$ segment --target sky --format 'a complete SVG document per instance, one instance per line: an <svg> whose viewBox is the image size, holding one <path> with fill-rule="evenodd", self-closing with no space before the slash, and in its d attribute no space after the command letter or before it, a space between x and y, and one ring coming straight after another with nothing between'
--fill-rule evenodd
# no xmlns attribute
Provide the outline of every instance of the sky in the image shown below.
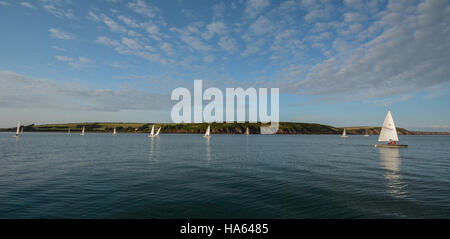
<svg viewBox="0 0 450 239"><path fill-rule="evenodd" d="M80 122L171 122L170 110L178 102L169 100L172 90L179 87L193 88L193 80L203 80L203 87L232 88L242 87L269 88L276 87L280 89L280 121L321 123L340 127L351 126L381 126L388 109L392 111L396 126L413 130L450 131L450 2L446 0L373 0L369 1L359 0L334 1L330 0L275 0L223 1L197 0L153 1L147 0L38 0L32 1L0 0L0 127L14 127L18 119L24 124Z"/></svg>

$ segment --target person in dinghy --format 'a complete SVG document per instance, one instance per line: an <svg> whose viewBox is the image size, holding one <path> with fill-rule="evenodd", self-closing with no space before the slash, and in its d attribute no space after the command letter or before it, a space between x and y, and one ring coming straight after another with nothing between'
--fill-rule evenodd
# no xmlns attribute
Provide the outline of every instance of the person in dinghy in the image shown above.
<svg viewBox="0 0 450 239"><path fill-rule="evenodd" d="M396 145L398 143L395 141L390 141L388 144L392 145Z"/></svg>

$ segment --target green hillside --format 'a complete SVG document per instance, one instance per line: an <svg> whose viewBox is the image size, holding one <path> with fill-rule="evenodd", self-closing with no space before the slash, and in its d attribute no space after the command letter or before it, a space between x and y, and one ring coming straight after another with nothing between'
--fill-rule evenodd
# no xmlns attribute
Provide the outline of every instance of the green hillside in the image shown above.
<svg viewBox="0 0 450 239"><path fill-rule="evenodd" d="M105 133L112 132L115 127L119 133L149 133L153 124L156 128L161 127L161 133L179 133L200 134L205 132L208 125L211 125L211 134L243 134L248 126L250 134L259 134L261 126L269 124L255 123L183 123L179 124L171 123L134 123L112 122L91 122L89 123L72 123L58 124L30 125L24 126L24 132L67 132L69 128L73 132L81 131L84 125L87 132L94 132ZM344 128L333 127L333 126L311 123L280 122L278 134L341 134ZM359 135L364 134L367 128L370 135L379 134L381 127L347 127L347 134L351 135L354 134ZM412 132L401 128L397 128L399 134L418 134L421 132ZM0 131L15 131L15 128L8 128L6 129L0 129Z"/></svg>

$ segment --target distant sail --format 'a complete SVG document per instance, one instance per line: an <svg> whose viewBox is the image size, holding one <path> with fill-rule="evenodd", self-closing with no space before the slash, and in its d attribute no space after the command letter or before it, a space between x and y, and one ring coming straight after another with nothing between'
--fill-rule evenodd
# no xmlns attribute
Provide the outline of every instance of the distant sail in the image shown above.
<svg viewBox="0 0 450 239"><path fill-rule="evenodd" d="M346 138L348 137L346 133L346 129L344 127L343 133L341 137Z"/></svg>
<svg viewBox="0 0 450 239"><path fill-rule="evenodd" d="M381 130L378 141L381 142L399 141L396 128L394 122L393 118L390 111L388 111Z"/></svg>
<svg viewBox="0 0 450 239"><path fill-rule="evenodd" d="M368 131L366 128L365 135L363 136L369 136Z"/></svg>
<svg viewBox="0 0 450 239"><path fill-rule="evenodd" d="M205 137L210 137L210 127L209 125L204 136Z"/></svg>
<svg viewBox="0 0 450 239"><path fill-rule="evenodd" d="M161 128L160 126L159 128L154 136L158 136L160 132Z"/></svg>
<svg viewBox="0 0 450 239"><path fill-rule="evenodd" d="M17 124L16 135L17 138L19 136L20 130L20 122L18 120Z"/></svg>
<svg viewBox="0 0 450 239"><path fill-rule="evenodd" d="M80 135L83 136L85 135L85 127L83 125L82 131Z"/></svg>
<svg viewBox="0 0 450 239"><path fill-rule="evenodd" d="M247 135L251 134L249 132L249 128L247 126L245 133Z"/></svg>
<svg viewBox="0 0 450 239"><path fill-rule="evenodd" d="M24 131L24 127L22 125L21 129L21 133L25 132Z"/></svg>
<svg viewBox="0 0 450 239"><path fill-rule="evenodd" d="M154 125L153 125L150 133L148 137L153 137L154 135Z"/></svg>
<svg viewBox="0 0 450 239"><path fill-rule="evenodd" d="M113 135L114 137L116 134L116 128L114 128Z"/></svg>
<svg viewBox="0 0 450 239"><path fill-rule="evenodd" d="M68 130L68 134L72 133L71 132L69 127Z"/></svg>

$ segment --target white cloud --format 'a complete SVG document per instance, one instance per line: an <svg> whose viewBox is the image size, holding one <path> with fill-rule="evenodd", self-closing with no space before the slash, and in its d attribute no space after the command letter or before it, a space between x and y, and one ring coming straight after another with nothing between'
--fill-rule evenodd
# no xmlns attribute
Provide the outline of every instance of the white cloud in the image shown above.
<svg viewBox="0 0 450 239"><path fill-rule="evenodd" d="M69 65L77 69L81 69L90 66L92 66L93 62L93 61L86 57L78 57L78 59L75 59L71 57L65 56L55 56L55 57L58 61L65 62Z"/></svg>
<svg viewBox="0 0 450 239"><path fill-rule="evenodd" d="M63 52L68 51L66 49L56 46L52 46L53 49L60 51L65 51Z"/></svg>
<svg viewBox="0 0 450 239"><path fill-rule="evenodd" d="M101 22L105 24L110 30L117 33L121 33L123 34L127 33L127 29L109 17L104 14L100 14L98 15L91 11L89 11L88 14L88 18L96 22Z"/></svg>
<svg viewBox="0 0 450 239"><path fill-rule="evenodd" d="M157 7L147 3L142 0L136 0L136 1L128 3L128 7L134 11L135 12L151 18L153 18L157 16L160 12L160 11Z"/></svg>
<svg viewBox="0 0 450 239"><path fill-rule="evenodd" d="M432 125L431 128L438 129L449 129L450 127L450 125Z"/></svg>
<svg viewBox="0 0 450 239"><path fill-rule="evenodd" d="M215 34L219 35L223 35L227 33L227 29L226 25L222 22L221 21L219 22L215 22L211 23L206 26L207 31L202 35L204 39L208 40L212 38Z"/></svg>
<svg viewBox="0 0 450 239"><path fill-rule="evenodd" d="M68 62L73 61L73 58L66 56L57 56L59 55L55 56L56 59L63 62Z"/></svg>
<svg viewBox="0 0 450 239"><path fill-rule="evenodd" d="M122 43L129 48L135 50L141 49L142 47L140 43L139 45L139 42L133 39L128 38L124 37L122 39Z"/></svg>
<svg viewBox="0 0 450 239"><path fill-rule="evenodd" d="M372 98L383 97L413 92L450 81L450 70L448 66L450 59L450 7L445 0L426 0L416 6L412 3L395 1L390 3L384 12L377 14L378 19L372 23L380 29L377 36L363 44L338 38L334 40L333 44L336 54L313 66L309 71L305 78L297 78L290 88L300 92L307 92L311 94L335 96L343 100L351 99ZM296 78L292 76L291 81Z"/></svg>
<svg viewBox="0 0 450 239"><path fill-rule="evenodd" d="M125 16L121 15L122 16L118 16L118 19L122 20L124 23L131 27L136 28L140 26L133 20Z"/></svg>
<svg viewBox="0 0 450 239"><path fill-rule="evenodd" d="M0 108L27 109L39 108L40 109L65 110L74 110L108 112L114 111L129 110L169 109L172 104L169 95L157 94L152 94L147 91L139 91L128 88L115 90L107 89L87 89L81 85L65 84L61 84L51 80L45 79L37 79L12 72L6 71L0 71L0 103Z"/></svg>
<svg viewBox="0 0 450 239"><path fill-rule="evenodd" d="M274 27L274 25L270 19L265 16L260 16L255 22L250 25L250 29L254 34L259 35L265 34L273 31Z"/></svg>
<svg viewBox="0 0 450 239"><path fill-rule="evenodd" d="M269 0L248 0L247 3L247 5L245 9L245 12L248 16L253 17L257 16L263 9L270 5L270 4Z"/></svg>
<svg viewBox="0 0 450 239"><path fill-rule="evenodd" d="M46 11L58 18L63 19L76 19L76 18L72 10L67 8L68 7L64 6L64 2L63 1L51 0L42 0L40 1L44 3L44 6L43 6Z"/></svg>
<svg viewBox="0 0 450 239"><path fill-rule="evenodd" d="M205 62L203 63L209 64L214 62L215 60L215 56L211 54L210 55L204 56L203 61Z"/></svg>
<svg viewBox="0 0 450 239"><path fill-rule="evenodd" d="M83 57L79 57L78 59L80 63L86 64L87 63L91 63L92 62L89 58Z"/></svg>
<svg viewBox="0 0 450 239"><path fill-rule="evenodd" d="M333 5L328 3L325 1L303 0L301 2L301 3L303 7L307 10L307 13L304 18L306 21L310 22L318 20L328 19L334 16L337 11Z"/></svg>
<svg viewBox="0 0 450 239"><path fill-rule="evenodd" d="M150 37L154 39L155 40L160 41L161 39L161 35L158 26L152 23L147 23L143 24L143 26L148 33Z"/></svg>
<svg viewBox="0 0 450 239"><path fill-rule="evenodd" d="M29 2L21 2L20 5L27 8L35 8L34 5Z"/></svg>
<svg viewBox="0 0 450 239"><path fill-rule="evenodd" d="M211 47L203 42L200 38L190 35L184 35L180 37L182 38L181 39L192 48L199 51L207 51L211 50Z"/></svg>
<svg viewBox="0 0 450 239"><path fill-rule="evenodd" d="M125 28L116 22L112 19L104 15L102 15L103 21L103 23L109 27L111 31L121 33L125 33L127 32L126 28Z"/></svg>
<svg viewBox="0 0 450 239"><path fill-rule="evenodd" d="M213 19L219 19L223 18L226 12L226 7L224 2L221 2L214 4L212 8L213 10Z"/></svg>
<svg viewBox="0 0 450 239"><path fill-rule="evenodd" d="M65 40L72 40L76 38L71 34L68 33L55 28L52 28L48 30L50 32L50 36L54 38Z"/></svg>
<svg viewBox="0 0 450 239"><path fill-rule="evenodd" d="M100 36L94 41L97 43L98 43L109 46L117 46L119 45L118 41L114 40L111 39L105 36Z"/></svg>
<svg viewBox="0 0 450 239"><path fill-rule="evenodd" d="M0 5L5 7L10 5L10 3L4 1L0 1Z"/></svg>
<svg viewBox="0 0 450 239"><path fill-rule="evenodd" d="M236 52L238 49L238 45L236 41L234 39L225 37L221 37L221 38L218 44L221 48L228 52Z"/></svg>
<svg viewBox="0 0 450 239"><path fill-rule="evenodd" d="M136 56L142 58L151 62L158 62L164 65L168 62L158 54L154 53L155 49L154 48L139 41L139 40L126 37L122 37L120 42L116 40L111 39L105 36L100 36L94 41L97 43L108 46L112 46L117 53L125 55L131 55Z"/></svg>
<svg viewBox="0 0 450 239"><path fill-rule="evenodd" d="M165 53L169 56L173 56L175 54L175 50L174 52L172 45L169 43L165 43L167 42L163 43L161 46L161 49L163 49Z"/></svg>

